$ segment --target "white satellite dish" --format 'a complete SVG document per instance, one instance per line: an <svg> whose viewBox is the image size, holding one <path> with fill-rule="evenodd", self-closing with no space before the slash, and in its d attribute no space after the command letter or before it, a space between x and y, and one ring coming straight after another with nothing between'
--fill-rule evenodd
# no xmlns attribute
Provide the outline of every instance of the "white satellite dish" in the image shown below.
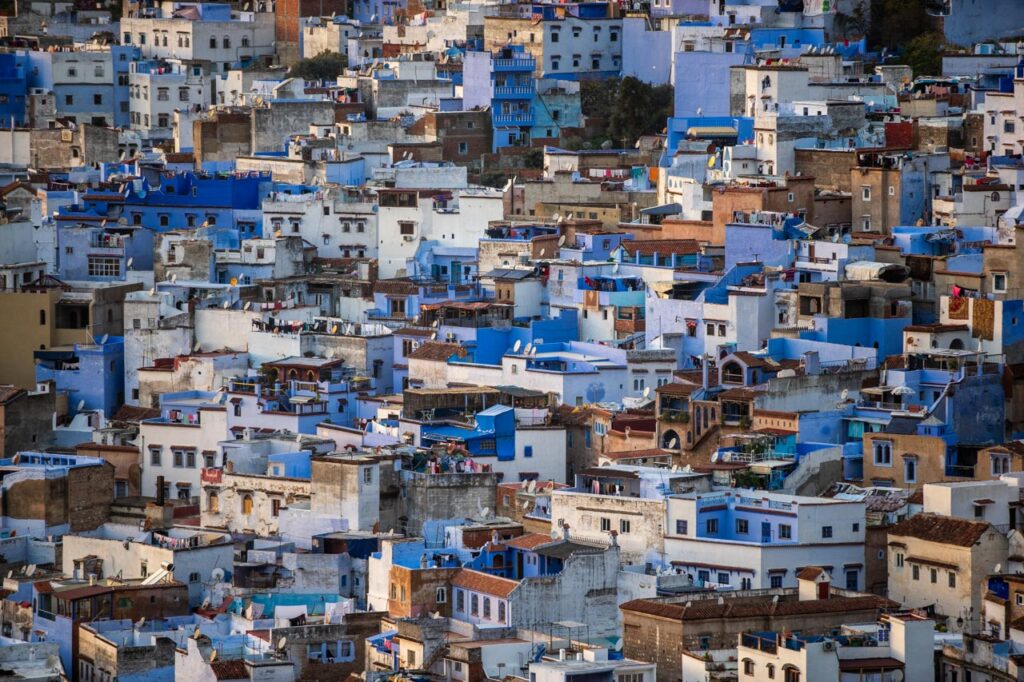
<svg viewBox="0 0 1024 682"><path fill-rule="evenodd" d="M215 661L218 653L217 650L213 650L211 653L209 661L211 663Z"/></svg>
<svg viewBox="0 0 1024 682"><path fill-rule="evenodd" d="M668 444L670 450L671 449L675 449L677 445L677 438L673 437Z"/></svg>
<svg viewBox="0 0 1024 682"><path fill-rule="evenodd" d="M277 648L278 650L282 650L286 647L287 643L287 638L283 636L278 640L277 644Z"/></svg>
<svg viewBox="0 0 1024 682"><path fill-rule="evenodd" d="M222 306L224 310L225 309L228 309L231 305L231 304L230 300L225 300Z"/></svg>
<svg viewBox="0 0 1024 682"><path fill-rule="evenodd" d="M224 569L218 567L211 570L211 579L216 582L223 582L225 577L225 573Z"/></svg>
<svg viewBox="0 0 1024 682"><path fill-rule="evenodd" d="M104 334L99 341L99 345L103 345L106 344L109 339L109 334Z"/></svg>
<svg viewBox="0 0 1024 682"><path fill-rule="evenodd" d="M525 354L529 355L531 352L533 347L532 343L528 342L525 347L524 352Z"/></svg>
<svg viewBox="0 0 1024 682"><path fill-rule="evenodd" d="M643 390L643 395L644 399L649 397L651 392L651 388L647 385Z"/></svg>
<svg viewBox="0 0 1024 682"><path fill-rule="evenodd" d="M531 355L536 355L538 351L538 347L535 344L531 352Z"/></svg>
<svg viewBox="0 0 1024 682"><path fill-rule="evenodd" d="M142 628L145 624L146 619L144 615L135 625L138 628Z"/></svg>
<svg viewBox="0 0 1024 682"><path fill-rule="evenodd" d="M849 394L849 390L845 388L844 388L841 393L841 400L845 402L847 399L848 401Z"/></svg>
<svg viewBox="0 0 1024 682"><path fill-rule="evenodd" d="M564 234L559 237L558 242L558 246L560 247L564 245L566 241L566 238Z"/></svg>
<svg viewBox="0 0 1024 682"><path fill-rule="evenodd" d="M546 253L546 249L545 248L541 248L539 252L540 257L544 257Z"/></svg>
<svg viewBox="0 0 1024 682"><path fill-rule="evenodd" d="M513 351L514 353L518 353L521 347L521 340L517 339L513 346Z"/></svg>
<svg viewBox="0 0 1024 682"><path fill-rule="evenodd" d="M197 341L194 345L193 348L193 352L199 352L201 348L201 342Z"/></svg>
<svg viewBox="0 0 1024 682"><path fill-rule="evenodd" d="M154 296L156 294L156 290L155 288L151 288L148 292L148 293L150 296Z"/></svg>
<svg viewBox="0 0 1024 682"><path fill-rule="evenodd" d="M127 263L126 265L129 270L132 268L134 260L131 256L129 259L128 257Z"/></svg>
<svg viewBox="0 0 1024 682"><path fill-rule="evenodd" d="M82 400L80 400L77 406L77 411L82 411L85 406L86 402L83 398Z"/></svg>
<svg viewBox="0 0 1024 682"><path fill-rule="evenodd" d="M437 328L439 325L439 320L435 319L432 323L431 327Z"/></svg>
<svg viewBox="0 0 1024 682"><path fill-rule="evenodd" d="M178 274L174 273L170 276L170 282L175 283L177 279L177 275Z"/></svg>

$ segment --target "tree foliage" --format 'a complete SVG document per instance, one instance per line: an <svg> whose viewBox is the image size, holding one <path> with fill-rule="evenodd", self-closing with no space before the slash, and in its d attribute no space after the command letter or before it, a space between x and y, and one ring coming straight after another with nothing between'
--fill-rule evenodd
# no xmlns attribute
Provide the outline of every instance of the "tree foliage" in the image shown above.
<svg viewBox="0 0 1024 682"><path fill-rule="evenodd" d="M299 78L309 81L333 80L343 73L347 65L347 57L337 52L324 52L314 57L300 60L293 65L288 73L288 77Z"/></svg>
<svg viewBox="0 0 1024 682"><path fill-rule="evenodd" d="M911 67L915 76L936 75L942 75L942 49L944 41L944 36L936 32L928 32L914 38L908 43L902 59L907 65Z"/></svg>
<svg viewBox="0 0 1024 682"><path fill-rule="evenodd" d="M673 114L674 100L673 88L669 85L651 85L631 76L620 79L611 79L596 81L582 81L581 86L581 105L583 114L589 118L601 119L605 126L605 138L610 139L613 145L632 144L642 135L659 133L664 129L667 119Z"/></svg>

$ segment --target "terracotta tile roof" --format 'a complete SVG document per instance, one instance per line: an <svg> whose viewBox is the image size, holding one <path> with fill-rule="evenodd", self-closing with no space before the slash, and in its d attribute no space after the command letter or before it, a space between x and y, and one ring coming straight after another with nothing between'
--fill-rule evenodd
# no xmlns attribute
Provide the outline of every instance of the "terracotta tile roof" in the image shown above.
<svg viewBox="0 0 1024 682"><path fill-rule="evenodd" d="M650 255L655 253L662 254L694 254L700 252L700 244L696 240L688 239L678 239L674 240L667 239L663 240L630 240L622 242L622 247L627 253L634 254Z"/></svg>
<svg viewBox="0 0 1024 682"><path fill-rule="evenodd" d="M236 660L220 660L209 663L211 668L217 680L245 680L249 678L244 662L236 659Z"/></svg>
<svg viewBox="0 0 1024 682"><path fill-rule="evenodd" d="M373 284L373 293L392 294L416 294L419 290L419 285L409 280L379 280Z"/></svg>
<svg viewBox="0 0 1024 682"><path fill-rule="evenodd" d="M409 336L428 337L436 333L436 330L432 328L410 327L404 327L393 332L395 336Z"/></svg>
<svg viewBox="0 0 1024 682"><path fill-rule="evenodd" d="M630 451L605 452L602 456L611 459L628 459L648 457L659 457L670 456L674 453L671 451L660 448L649 448Z"/></svg>
<svg viewBox="0 0 1024 682"><path fill-rule="evenodd" d="M454 354L460 357L465 357L466 351L460 344L454 343L429 341L423 343L406 357L410 359L444 362Z"/></svg>
<svg viewBox="0 0 1024 682"><path fill-rule="evenodd" d="M24 389L19 388L11 385L0 385L0 404L5 404L24 393L25 393Z"/></svg>
<svg viewBox="0 0 1024 682"><path fill-rule="evenodd" d="M495 576L469 569L461 569L454 576L451 582L452 586L461 588L471 591L490 595L506 599L519 585L518 581Z"/></svg>
<svg viewBox="0 0 1024 682"><path fill-rule="evenodd" d="M1014 440L998 445L994 446L990 449L1005 451L1014 454L1024 456L1024 441Z"/></svg>
<svg viewBox="0 0 1024 682"><path fill-rule="evenodd" d="M833 596L829 598L800 601L793 599L773 603L772 598L766 594L764 597L731 599L726 596L721 604L715 599L692 600L688 609L685 601L674 603L648 599L631 600L621 605L621 610L681 621L719 619L738 619L761 618L776 616L809 616L825 613L851 613L884 609L896 607L896 603L882 597L871 595L852 597Z"/></svg>
<svg viewBox="0 0 1024 682"><path fill-rule="evenodd" d="M20 181L15 181L1 187L0 188L0 198L20 188L22 188L34 195L38 194L36 191L30 184Z"/></svg>
<svg viewBox="0 0 1024 682"><path fill-rule="evenodd" d="M815 580L825 572L822 568L812 566L808 566L800 570L797 574L796 578L803 580Z"/></svg>
<svg viewBox="0 0 1024 682"><path fill-rule="evenodd" d="M967 547L974 545L991 526L985 522L977 522L956 518L927 513L921 513L904 520L892 527L889 531L889 537L907 536L931 542Z"/></svg>
<svg viewBox="0 0 1024 682"><path fill-rule="evenodd" d="M701 388L701 384L691 384L675 382L670 382L656 388L655 392L662 395L681 396L689 396L695 391Z"/></svg>
<svg viewBox="0 0 1024 682"><path fill-rule="evenodd" d="M128 405L124 405L114 414L113 421L119 421L134 422L159 417L161 413L159 409L155 408L147 408Z"/></svg>
<svg viewBox="0 0 1024 682"><path fill-rule="evenodd" d="M520 549L531 550L535 548L555 541L549 535L538 533L530 533L508 540L505 544L509 547Z"/></svg>

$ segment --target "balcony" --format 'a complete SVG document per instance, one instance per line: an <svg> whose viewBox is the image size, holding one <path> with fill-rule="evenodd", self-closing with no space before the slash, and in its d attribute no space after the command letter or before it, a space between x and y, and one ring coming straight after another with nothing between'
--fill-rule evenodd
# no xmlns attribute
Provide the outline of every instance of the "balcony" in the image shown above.
<svg viewBox="0 0 1024 682"><path fill-rule="evenodd" d="M518 58L497 58L493 60L492 65L493 71L498 72L530 72L534 71L536 62L534 58L530 57L520 57Z"/></svg>
<svg viewBox="0 0 1024 682"><path fill-rule="evenodd" d="M534 122L534 115L532 111L520 111L522 112L507 113L495 112L493 115L493 126L532 126Z"/></svg>
<svg viewBox="0 0 1024 682"><path fill-rule="evenodd" d="M493 88L493 97L497 99L531 99L535 91L533 85L495 85Z"/></svg>

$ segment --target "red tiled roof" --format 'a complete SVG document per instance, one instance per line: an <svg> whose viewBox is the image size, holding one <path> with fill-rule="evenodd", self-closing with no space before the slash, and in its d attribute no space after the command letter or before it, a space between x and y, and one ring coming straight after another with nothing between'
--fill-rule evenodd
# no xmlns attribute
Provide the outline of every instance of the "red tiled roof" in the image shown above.
<svg viewBox="0 0 1024 682"><path fill-rule="evenodd" d="M927 513L921 513L904 520L892 527L888 534L890 538L894 537L906 536L931 542L967 547L973 546L991 526L985 522L979 522Z"/></svg>
<svg viewBox="0 0 1024 682"><path fill-rule="evenodd" d="M663 240L630 240L621 242L623 249L628 253L639 253L645 255L650 255L655 253L662 254L692 254L700 252L700 244L696 240L688 239L679 239L673 240L665 239Z"/></svg>
<svg viewBox="0 0 1024 682"><path fill-rule="evenodd" d="M519 549L531 550L538 547L555 541L549 535L537 533L530 533L505 541L507 546Z"/></svg>
<svg viewBox="0 0 1024 682"><path fill-rule="evenodd" d="M217 680L246 680L249 676L243 660L232 660L214 661L209 664Z"/></svg>
<svg viewBox="0 0 1024 682"><path fill-rule="evenodd" d="M454 343L429 341L423 343L406 357L410 359L444 362L454 354L464 358L466 351L460 344Z"/></svg>
<svg viewBox="0 0 1024 682"><path fill-rule="evenodd" d="M812 566L808 566L800 570L797 574L796 578L803 580L815 580L825 572L822 568Z"/></svg>
<svg viewBox="0 0 1024 682"><path fill-rule="evenodd" d="M25 390L11 385L0 385L0 404L5 404L24 393L25 393Z"/></svg>
<svg viewBox="0 0 1024 682"><path fill-rule="evenodd" d="M822 613L851 613L896 607L896 603L882 597L866 595L855 597L845 597L833 596L827 599L799 600L792 599L773 603L771 597L755 598L725 598L721 604L715 599L692 600L688 609L685 601L674 603L650 599L641 599L629 601L620 606L620 610L677 620L739 619L760 618L775 616L809 616Z"/></svg>
<svg viewBox="0 0 1024 682"><path fill-rule="evenodd" d="M460 587L467 590L499 597L506 598L520 585L518 581L490 575L470 569L462 569L453 576L451 584L455 587Z"/></svg>

